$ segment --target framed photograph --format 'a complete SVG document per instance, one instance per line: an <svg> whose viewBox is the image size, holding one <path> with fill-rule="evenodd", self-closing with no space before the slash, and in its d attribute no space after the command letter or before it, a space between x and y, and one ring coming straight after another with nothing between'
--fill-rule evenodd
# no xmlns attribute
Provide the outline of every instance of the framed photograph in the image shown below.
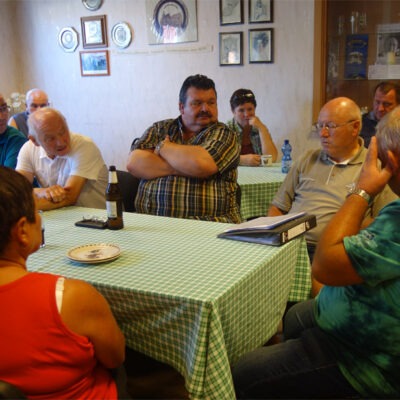
<svg viewBox="0 0 400 400"><path fill-rule="evenodd" d="M249 30L249 63L273 63L273 28L269 29L253 29Z"/></svg>
<svg viewBox="0 0 400 400"><path fill-rule="evenodd" d="M80 51L80 56L81 76L105 76L110 75L109 62L109 57L108 50L101 50L97 51L94 50L90 51Z"/></svg>
<svg viewBox="0 0 400 400"><path fill-rule="evenodd" d="M241 24L244 22L243 13L243 0L219 0L220 16L220 25Z"/></svg>
<svg viewBox="0 0 400 400"><path fill-rule="evenodd" d="M220 64L221 66L238 65L243 65L243 32L231 32L227 33L219 33L219 52Z"/></svg>
<svg viewBox="0 0 400 400"><path fill-rule="evenodd" d="M273 16L272 12L273 4L273 0L249 0L249 23L256 23L273 22Z"/></svg>
<svg viewBox="0 0 400 400"><path fill-rule="evenodd" d="M400 64L400 23L394 23L392 24L383 24L377 25L377 53L376 64L392 65L393 64Z"/></svg>
<svg viewBox="0 0 400 400"><path fill-rule="evenodd" d="M146 9L147 31L149 44L170 44L197 41L197 21L196 0L146 0Z"/></svg>
<svg viewBox="0 0 400 400"><path fill-rule="evenodd" d="M83 48L96 48L107 47L107 34L106 19L106 15L99 15L101 16L81 17L82 39L83 44Z"/></svg>

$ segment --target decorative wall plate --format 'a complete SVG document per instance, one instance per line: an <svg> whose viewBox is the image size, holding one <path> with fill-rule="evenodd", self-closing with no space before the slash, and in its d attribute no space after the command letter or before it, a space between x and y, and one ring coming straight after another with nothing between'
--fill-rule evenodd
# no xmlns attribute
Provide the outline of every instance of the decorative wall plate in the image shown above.
<svg viewBox="0 0 400 400"><path fill-rule="evenodd" d="M66 27L61 30L58 37L59 44L63 49L66 52L74 52L76 49L78 45L78 34L76 30L74 28L70 27Z"/></svg>
<svg viewBox="0 0 400 400"><path fill-rule="evenodd" d="M89 10L91 11L95 11L99 9L102 6L103 0L82 0L83 5Z"/></svg>
<svg viewBox="0 0 400 400"><path fill-rule="evenodd" d="M116 46L120 48L124 48L128 47L131 42L132 38L132 33L130 28L128 24L124 22L120 22L116 24L115 24L111 32L112 39Z"/></svg>

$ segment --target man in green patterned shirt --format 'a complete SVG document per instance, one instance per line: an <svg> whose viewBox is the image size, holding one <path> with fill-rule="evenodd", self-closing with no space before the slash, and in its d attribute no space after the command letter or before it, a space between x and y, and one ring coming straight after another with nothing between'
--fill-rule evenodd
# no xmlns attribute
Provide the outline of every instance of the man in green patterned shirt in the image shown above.
<svg viewBox="0 0 400 400"><path fill-rule="evenodd" d="M376 137L372 137L368 152L355 188L349 195L342 206L327 225L320 238L312 265L313 276L325 285L316 298L293 306L286 315L284 322L284 343L258 349L247 355L234 367L233 375L238 398L364 398L400 398L400 229L400 199L395 200L385 206L369 226L362 229L362 221L370 203L388 184L395 194L400 195L400 106L379 120ZM383 167L379 167L378 156Z"/></svg>
<svg viewBox="0 0 400 400"><path fill-rule="evenodd" d="M136 212L156 215L232 223L241 223L239 208L236 200L237 184L237 171L240 149L235 135L225 124L218 122L217 95L214 82L205 75L193 75L185 80L179 93L179 104L180 116L175 119L169 119L154 123L135 144L129 157L127 168L131 174L141 179L135 202Z"/></svg>

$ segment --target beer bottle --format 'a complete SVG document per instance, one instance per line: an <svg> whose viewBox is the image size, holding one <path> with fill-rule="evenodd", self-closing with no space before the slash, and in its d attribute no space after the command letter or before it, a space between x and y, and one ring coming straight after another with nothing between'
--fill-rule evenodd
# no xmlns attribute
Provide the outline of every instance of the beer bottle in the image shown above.
<svg viewBox="0 0 400 400"><path fill-rule="evenodd" d="M122 200L122 197L118 182L117 174L115 166L109 166L109 175L108 184L105 195L106 199L107 217L107 225L108 229L117 230L123 228Z"/></svg>

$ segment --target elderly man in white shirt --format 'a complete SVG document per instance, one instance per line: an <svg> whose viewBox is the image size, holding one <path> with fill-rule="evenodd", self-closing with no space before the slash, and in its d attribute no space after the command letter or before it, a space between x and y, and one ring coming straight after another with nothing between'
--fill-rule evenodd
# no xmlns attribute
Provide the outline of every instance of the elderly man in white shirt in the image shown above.
<svg viewBox="0 0 400 400"><path fill-rule="evenodd" d="M70 132L65 117L58 111L50 107L41 109L30 115L28 120L29 132L29 141L20 149L16 170L22 174L31 182L36 178L39 183L40 187L34 189L38 209L47 210L73 205L97 208L105 208L105 193L108 175L106 166L100 151L93 141L88 137Z"/></svg>

